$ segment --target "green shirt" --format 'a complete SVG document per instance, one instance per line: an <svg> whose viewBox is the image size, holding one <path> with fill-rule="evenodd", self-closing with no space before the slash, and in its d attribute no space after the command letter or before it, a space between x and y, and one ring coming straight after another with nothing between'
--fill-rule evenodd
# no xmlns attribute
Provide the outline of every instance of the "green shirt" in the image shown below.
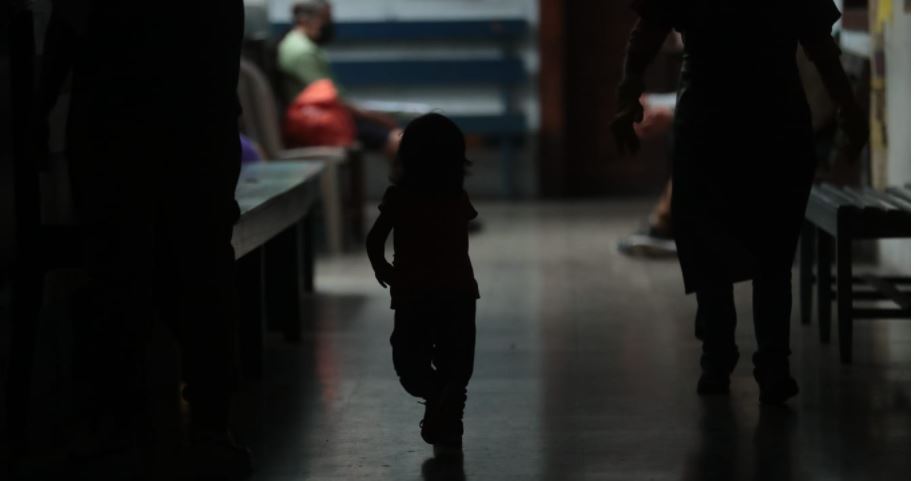
<svg viewBox="0 0 914 481"><path fill-rule="evenodd" d="M278 47L278 68L284 73L286 78L284 82L285 92L287 99L292 100L306 87L314 81L327 78L332 79L330 68L323 50L310 39L299 29L293 29L283 38Z"/></svg>

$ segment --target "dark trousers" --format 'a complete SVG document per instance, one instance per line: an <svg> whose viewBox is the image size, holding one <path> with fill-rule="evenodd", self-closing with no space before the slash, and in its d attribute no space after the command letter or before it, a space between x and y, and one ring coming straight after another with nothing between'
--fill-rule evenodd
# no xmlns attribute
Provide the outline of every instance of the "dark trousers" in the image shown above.
<svg viewBox="0 0 914 481"><path fill-rule="evenodd" d="M788 368L791 298L791 271L787 270L759 274L753 280L753 319L758 349L752 358L757 370L784 374ZM696 292L698 307L696 322L696 332L703 341L701 364L704 370L727 375L733 369L739 356L735 340L736 314L732 283L721 283L719 287L701 289Z"/></svg>
<svg viewBox="0 0 914 481"><path fill-rule="evenodd" d="M120 128L95 119L71 126L69 151L74 199L83 235L90 286L78 297L74 314L76 342L75 380L88 395L87 405L137 408L142 401L145 345L154 322L161 322L170 327L181 351L183 377L188 384L184 394L191 406L193 422L201 428L219 430L226 428L230 395L236 379L235 327L237 311L234 278L234 255L231 243L233 225L240 213L233 196L240 169L239 137L232 118L224 123L191 129L171 129L155 123Z"/></svg>
<svg viewBox="0 0 914 481"><path fill-rule="evenodd" d="M394 367L402 385L410 395L426 399L432 398L446 386L450 386L454 390L464 392L473 372L475 343L475 317L476 299L464 300L434 301L418 302L398 307L395 311L395 325L390 340L392 346Z"/></svg>

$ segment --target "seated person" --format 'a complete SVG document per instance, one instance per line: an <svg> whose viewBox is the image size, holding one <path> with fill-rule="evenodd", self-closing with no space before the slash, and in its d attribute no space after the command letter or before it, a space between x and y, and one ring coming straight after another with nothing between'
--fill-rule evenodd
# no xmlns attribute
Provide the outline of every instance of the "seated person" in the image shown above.
<svg viewBox="0 0 914 481"><path fill-rule="evenodd" d="M332 9L328 0L304 0L294 4L292 10L294 26L281 41L278 48L278 68L285 75L284 83L286 99L291 100L315 81L333 78L322 46L333 39ZM369 150L382 150L392 159L397 151L401 132L395 119L385 114L363 110L343 99L343 104L352 116L359 141Z"/></svg>

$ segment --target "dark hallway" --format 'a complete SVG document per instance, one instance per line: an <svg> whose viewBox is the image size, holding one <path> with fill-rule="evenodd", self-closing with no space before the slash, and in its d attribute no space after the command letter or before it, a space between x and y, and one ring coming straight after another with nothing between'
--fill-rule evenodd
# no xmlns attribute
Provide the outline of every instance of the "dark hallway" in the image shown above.
<svg viewBox="0 0 914 481"><path fill-rule="evenodd" d="M621 256L613 247L647 205L643 201L528 205L482 204L479 209L492 226L472 240L471 249L480 281L476 372L470 384L466 418L464 473L467 480L842 480L891 479L909 468L910 327L902 321L878 321L858 328L857 361L848 367L837 362L837 346L820 346L815 326L804 327L793 317L794 370L802 393L784 408L759 406L749 353L754 350L748 285L737 286L738 340L742 353L729 398L701 398L694 393L700 343L692 338L693 299L682 295L678 268L674 261L644 261ZM417 436L422 407L397 388L387 341L393 322L386 291L377 288L364 257L352 255L319 263L319 295L305 302L312 313L302 346L291 346L270 338L264 382L248 386L238 402L239 434L257 454L257 480L340 479L423 480L422 465L433 453ZM433 470L426 468L426 479L463 479L451 469Z"/></svg>

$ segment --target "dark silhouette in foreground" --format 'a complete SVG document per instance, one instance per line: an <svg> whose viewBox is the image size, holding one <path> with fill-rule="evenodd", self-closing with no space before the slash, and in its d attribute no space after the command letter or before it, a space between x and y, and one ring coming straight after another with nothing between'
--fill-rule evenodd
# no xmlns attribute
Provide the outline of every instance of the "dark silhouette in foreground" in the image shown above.
<svg viewBox="0 0 914 481"><path fill-rule="evenodd" d="M425 400L425 414L420 425L422 438L435 446L435 454L458 454L462 446L463 416L467 386L473 370L475 339L475 308L479 294L468 252L468 224L477 214L463 188L466 166L464 135L453 122L440 114L427 114L412 121L406 128L398 151L396 172L379 208L380 215L368 235L367 252L377 279L383 287L390 287L395 323L391 339L394 367L407 393ZM392 230L394 239L394 261L391 265L384 256L385 241Z"/></svg>
<svg viewBox="0 0 914 481"><path fill-rule="evenodd" d="M236 477L251 469L248 453L234 442L228 430L231 396L236 384L234 252L231 243L233 225L240 213L233 195L241 166L237 120L240 110L236 95L243 24L242 0L187 2L178 13L152 10L142 3L95 0L80 3L56 1L46 36L39 117L46 120L68 76L72 74L67 131L67 156L89 282L73 305L75 402L74 445L89 459L103 455L114 441L119 449L146 452L159 427L148 418L150 364L145 353L154 327L160 321L169 327L180 348L185 387L182 393L190 408L189 468L194 475ZM146 458L135 477L158 478L159 463Z"/></svg>
<svg viewBox="0 0 914 481"><path fill-rule="evenodd" d="M625 77L618 90L620 109L612 128L621 152L638 150L638 140L632 124L642 121L643 111L638 99L644 89L643 73L672 28L683 34L685 50L674 128L672 212L673 232L687 293L696 292L698 307L695 333L703 340L702 375L697 386L699 394L721 394L729 392L729 377L739 356L734 337L736 318L733 296L733 282L753 280L753 312L758 349L753 357L761 402L778 404L797 394L798 387L789 370L789 323L791 303L791 266L816 165L811 118L796 64L796 48L801 44L820 73L828 91L839 107L839 165L846 169L853 163L866 140L866 119L856 102L839 59L839 50L830 34L832 25L841 15L830 0L779 0L760 6L745 2L670 0L636 0L634 6L641 18L632 32L625 63ZM725 122L731 103L738 97L751 114L738 125Z"/></svg>

